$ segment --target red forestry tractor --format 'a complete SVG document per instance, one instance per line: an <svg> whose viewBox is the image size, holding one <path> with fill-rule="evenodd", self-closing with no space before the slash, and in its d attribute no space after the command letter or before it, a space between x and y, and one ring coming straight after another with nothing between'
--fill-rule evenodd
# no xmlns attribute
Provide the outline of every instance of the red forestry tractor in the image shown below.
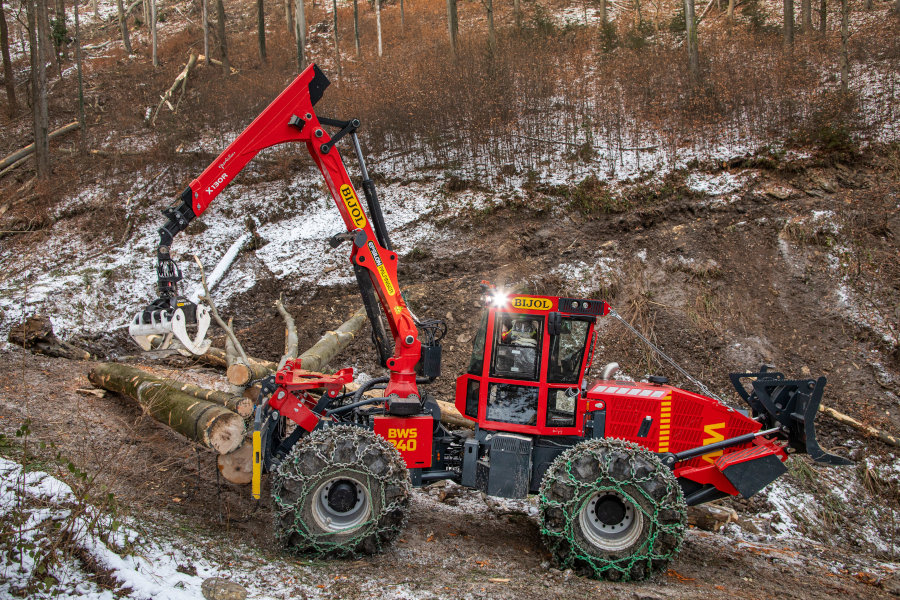
<svg viewBox="0 0 900 600"><path fill-rule="evenodd" d="M259 498L261 473L269 473L279 540L293 551L331 556L378 552L397 538L406 520L411 488L446 478L496 497L517 498L538 494L541 533L557 563L593 577L615 580L642 579L663 570L683 542L687 507L728 496L750 497L784 473L790 452L806 453L819 462L837 465L849 462L824 452L816 442L814 423L826 378L791 380L767 368L729 376L747 409L730 408L682 371L705 395L673 387L661 376L638 382L614 380L615 364L608 365L600 381L589 383L584 379L593 357L596 320L619 317L604 300L511 294L483 286L484 306L466 373L457 378L455 404L460 413L475 423L474 431L453 431L441 423L439 405L420 388L439 376L444 322L418 319L406 305L397 276L398 257L390 242L374 185L366 169L357 135L359 120L340 121L316 116L314 107L330 82L314 64L297 77L164 212L157 257L158 299L136 316L129 331L143 348L203 352L208 310L177 293L182 275L168 252L174 236L186 228L261 149L287 142L303 142L323 176L347 229L330 238L332 247L347 243L379 358L389 375L368 380L352 393L344 391L353 378L352 368L329 375L304 371L300 360L290 360L273 376L262 380L254 421L254 496ZM368 210L364 209L335 144L349 137L359 162L361 186ZM367 390L384 388L382 397L368 397Z"/></svg>

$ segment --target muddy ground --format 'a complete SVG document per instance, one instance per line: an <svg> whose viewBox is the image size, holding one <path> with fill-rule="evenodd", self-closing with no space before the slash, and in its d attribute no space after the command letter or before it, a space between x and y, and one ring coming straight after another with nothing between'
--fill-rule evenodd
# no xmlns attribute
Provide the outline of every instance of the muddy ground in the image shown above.
<svg viewBox="0 0 900 600"><path fill-rule="evenodd" d="M659 183L630 185L615 193L633 200L614 212L577 210L555 189L525 189L522 197L480 210L452 223L460 248L402 248L400 277L415 313L448 321L442 378L429 391L451 401L455 375L464 371L479 310L479 282L485 280L533 293L587 295L605 298L686 368L736 405L736 396L728 390L727 373L773 364L790 376L827 375L826 404L889 432L900 432L900 353L882 324L896 322L897 264L900 216L896 202L900 186L896 147L844 165L813 158L699 167ZM408 597L574 598L600 594L618 598L781 598L886 597L900 594L900 580L893 572L895 524L865 510L868 503L897 508L896 485L872 472L861 485L862 497L848 499L822 518L801 524L795 536L774 535L772 506L764 500L724 501L753 523L716 533L692 528L669 573L645 583L609 584L556 571L542 547L533 502L491 504L472 491L439 486L415 492L408 529L390 552L356 561L293 562L276 588L293 597L366 598L375 596ZM214 456L143 414L133 402L112 394L100 398L82 393L91 363L39 357L11 347L0 355L0 429L9 436L25 416L32 420L32 450L51 456L38 442L50 442L115 493L124 512L153 521L149 527L200 547L203 555L235 567L235 580L253 578L254 566L285 558L273 545L270 500L255 505L246 489L218 479ZM275 361L283 348L283 325L270 306L281 292L299 324L302 349L347 318L360 305L355 290L347 285L295 291L287 282L263 276L253 288L233 298L225 310L235 316L238 334L250 355ZM604 322L593 371L614 360L634 378L656 372L690 388L671 368L656 361L622 326ZM212 384L223 379L219 372L184 359L148 362L137 356L122 332L75 340L103 356L153 367L156 371ZM818 428L821 445L865 465L867 459L893 464L893 449L820 415ZM330 365L380 374L366 333ZM723 195L687 186L688 176L718 177L725 171L741 179L738 188ZM841 298L854 298L853 268L879 286L869 312ZM824 468L805 463L809 478L787 475L802 490L816 494ZM861 520L891 542L888 551L860 541ZM35 236L4 241L35 252ZM856 243L865 244L867 258L852 264ZM865 470L854 467L841 477L866 479ZM602 258L617 266L612 271L598 268ZM64 219L52 225L57 233L67 226Z"/></svg>

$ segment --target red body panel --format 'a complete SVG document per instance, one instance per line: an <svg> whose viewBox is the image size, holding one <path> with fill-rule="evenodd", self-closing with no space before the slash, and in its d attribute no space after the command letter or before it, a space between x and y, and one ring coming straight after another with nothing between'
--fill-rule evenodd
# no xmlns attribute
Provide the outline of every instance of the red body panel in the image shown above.
<svg viewBox="0 0 900 600"><path fill-rule="evenodd" d="M432 463L432 440L434 421L431 416L401 417L377 416L374 420L374 432L387 440L398 450L405 461L408 468L429 468Z"/></svg>

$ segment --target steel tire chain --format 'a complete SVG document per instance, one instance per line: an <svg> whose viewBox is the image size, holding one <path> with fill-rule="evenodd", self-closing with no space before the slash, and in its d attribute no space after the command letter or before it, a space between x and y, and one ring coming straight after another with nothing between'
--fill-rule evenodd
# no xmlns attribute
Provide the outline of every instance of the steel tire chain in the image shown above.
<svg viewBox="0 0 900 600"><path fill-rule="evenodd" d="M316 431L296 444L273 475L272 490L276 539L292 552L333 557L343 557L380 552L400 534L406 524L411 492L410 480L404 461L395 447L372 431L351 425L339 425ZM341 533L317 531L302 520L305 503L315 501L310 496L322 481L338 471L348 471L359 474L363 480L375 479L381 484L368 486L372 514L351 536ZM305 474L302 469L325 463L324 467ZM349 439L354 441L351 452L341 443ZM288 498L294 494L289 488L299 490L294 500ZM291 523L287 527L284 522L286 517ZM369 452L369 448L377 448L376 452Z"/></svg>
<svg viewBox="0 0 900 600"><path fill-rule="evenodd" d="M686 510L682 491L671 471L665 467L655 454L638 444L616 439L598 439L583 442L564 452L549 467L542 482L539 494L541 533L549 550L563 566L572 568L596 578L622 581L644 579L663 569L670 559L676 555L682 543L687 523ZM630 556L602 557L592 552L579 541L575 528L581 508L595 492L617 491L630 500L649 522L649 535ZM575 471L575 462L587 455L596 460L601 475L596 481L585 482ZM612 463L620 459L623 452L628 454L628 477L620 481L612 471ZM648 484L655 479L663 484L665 489L655 494L661 499L655 500L641 484ZM652 513L634 499L636 489L653 508ZM563 527L548 526L548 521L557 521L561 512L564 520ZM644 475L636 476L648 463L654 467ZM560 490L571 493L568 499L561 496ZM637 465L638 457L645 465Z"/></svg>

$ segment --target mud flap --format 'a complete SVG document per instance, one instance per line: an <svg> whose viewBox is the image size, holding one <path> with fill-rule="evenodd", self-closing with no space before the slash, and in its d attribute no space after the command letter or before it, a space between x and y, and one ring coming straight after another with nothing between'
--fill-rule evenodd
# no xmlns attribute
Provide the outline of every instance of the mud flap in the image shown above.
<svg viewBox="0 0 900 600"><path fill-rule="evenodd" d="M822 449L817 442L814 422L823 394L827 378L796 380L786 380L782 373L771 371L764 365L757 373L731 373L730 379L736 390L751 408L753 418L763 417L763 429L775 427L787 428L786 435L789 447L800 453L808 454L814 461L836 466L853 464L849 460L829 453ZM741 380L751 379L751 389L747 388Z"/></svg>
<svg viewBox="0 0 900 600"><path fill-rule="evenodd" d="M764 445L758 445L744 450L724 455L715 461L715 466L729 481L744 498L749 498L784 474L787 470L778 454L780 448Z"/></svg>

